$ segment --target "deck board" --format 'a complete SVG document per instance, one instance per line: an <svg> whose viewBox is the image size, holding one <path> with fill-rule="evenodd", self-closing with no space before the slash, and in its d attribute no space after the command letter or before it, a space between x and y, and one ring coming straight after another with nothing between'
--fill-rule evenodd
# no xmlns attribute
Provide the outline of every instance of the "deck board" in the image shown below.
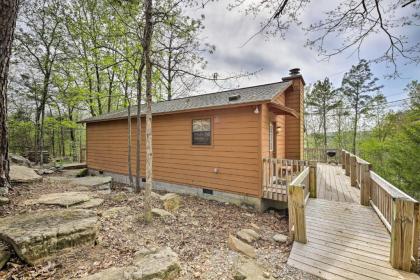
<svg viewBox="0 0 420 280"><path fill-rule="evenodd" d="M309 199L306 206L307 244L294 242L289 258L288 264L302 270L328 280L343 279L387 280L398 279L420 279L419 275L394 269L389 263L390 235L373 209L359 204L360 198L359 189L350 185L350 179L346 176L340 166L319 164L317 168L317 199Z"/></svg>

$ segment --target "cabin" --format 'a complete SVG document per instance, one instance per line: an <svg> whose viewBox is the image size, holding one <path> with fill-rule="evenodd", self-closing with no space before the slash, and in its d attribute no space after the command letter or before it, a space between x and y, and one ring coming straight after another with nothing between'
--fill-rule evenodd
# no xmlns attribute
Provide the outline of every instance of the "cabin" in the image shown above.
<svg viewBox="0 0 420 280"><path fill-rule="evenodd" d="M304 139L304 81L299 68L291 69L289 75L278 82L154 103L152 107L153 120L152 124L153 136L153 171L154 189L196 195L225 202L249 205L261 210L275 202L287 202L286 188L272 188L272 173L280 172L286 180L291 180L293 172L300 170L303 165ZM128 183L128 166L127 162L128 150L128 130L127 109L82 120L86 125L86 161L90 172L111 175L116 182ZM136 108L131 109L132 165L132 174L135 174ZM145 176L145 120L142 109L142 126L141 175ZM268 160L272 158L286 158L291 160L277 167ZM276 180L276 184L281 185L280 180Z"/></svg>

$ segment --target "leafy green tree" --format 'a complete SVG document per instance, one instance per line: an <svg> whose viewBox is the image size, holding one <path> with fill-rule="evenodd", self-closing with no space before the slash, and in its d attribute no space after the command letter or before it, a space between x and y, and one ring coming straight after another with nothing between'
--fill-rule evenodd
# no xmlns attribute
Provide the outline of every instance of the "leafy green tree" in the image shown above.
<svg viewBox="0 0 420 280"><path fill-rule="evenodd" d="M343 94L347 101L350 110L353 114L353 127L352 152L356 154L356 145L359 121L362 116L369 112L370 108L377 100L372 95L380 90L382 86L377 85L378 78L374 77L366 60L362 59L358 64L352 66L349 72L345 73L344 77L343 77L341 89Z"/></svg>
<svg viewBox="0 0 420 280"><path fill-rule="evenodd" d="M338 98L338 91L334 89L332 84L328 78L326 78L322 81L317 81L310 92L307 97L307 104L315 109L314 113L320 116L323 133L323 142L324 148L327 148L327 123L328 113L335 109L341 104Z"/></svg>
<svg viewBox="0 0 420 280"><path fill-rule="evenodd" d="M56 0L40 1L42 0L33 0L22 3L18 25L19 27L16 34L17 45L16 49L17 55L21 59L19 60L25 67L36 69L39 79L32 78L36 85L32 87L35 101L37 105L35 118L36 130L36 152L40 155L36 157L41 165L43 164L44 134L44 127L45 111L47 102L51 93L50 88L55 63L59 60L61 53L60 47L63 43L63 30L62 21L56 12L60 9L60 2ZM23 80L28 80L29 75L25 75Z"/></svg>

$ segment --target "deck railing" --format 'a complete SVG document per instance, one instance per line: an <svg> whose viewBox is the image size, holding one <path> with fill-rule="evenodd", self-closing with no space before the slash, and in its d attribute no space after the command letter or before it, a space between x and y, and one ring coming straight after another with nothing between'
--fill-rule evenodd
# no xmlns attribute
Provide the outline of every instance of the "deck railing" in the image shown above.
<svg viewBox="0 0 420 280"><path fill-rule="evenodd" d="M269 199L281 201L287 201L287 187L293 179L307 167L309 166L309 161L301 160L297 160L274 158L263 158L263 197Z"/></svg>
<svg viewBox="0 0 420 280"><path fill-rule="evenodd" d="M341 162L341 150L336 148L305 148L304 151L304 159L310 161L315 161L325 163L332 162L337 163L337 164ZM331 157L330 158L327 154L328 151L333 152L335 152L335 155Z"/></svg>
<svg viewBox="0 0 420 280"><path fill-rule="evenodd" d="M360 204L367 206L371 205L391 235L391 246L390 259L391 265L395 268L407 271L418 270L420 224L419 202L400 190L371 170L372 166L367 162L348 152L343 150L341 154L342 160L342 166L345 170L346 174L350 176L351 185L360 188Z"/></svg>
<svg viewBox="0 0 420 280"><path fill-rule="evenodd" d="M303 171L289 184L288 189L288 200L289 222L289 232L292 239L301 243L307 243L306 226L306 215L305 211L307 202L309 197L316 197L316 166L312 165L311 166L305 167Z"/></svg>

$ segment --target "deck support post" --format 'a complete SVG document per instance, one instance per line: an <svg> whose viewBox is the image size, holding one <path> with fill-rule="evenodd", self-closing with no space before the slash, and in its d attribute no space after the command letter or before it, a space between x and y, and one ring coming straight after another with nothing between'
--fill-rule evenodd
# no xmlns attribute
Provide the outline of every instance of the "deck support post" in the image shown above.
<svg viewBox="0 0 420 280"><path fill-rule="evenodd" d="M391 228L391 239L390 262L393 268L394 268L410 272L413 267L412 263L413 247L413 242L414 238L418 238L418 235L414 237L415 221L414 215L416 202L402 198L394 198L392 204L393 209L392 213Z"/></svg>
<svg viewBox="0 0 420 280"><path fill-rule="evenodd" d="M350 175L350 153L346 152L345 155L345 175L348 176Z"/></svg>
<svg viewBox="0 0 420 280"><path fill-rule="evenodd" d="M419 248L420 228L420 208L419 203L415 203L414 206L414 229L413 248L413 254L414 261L412 269L415 272L417 272L419 268Z"/></svg>
<svg viewBox="0 0 420 280"><path fill-rule="evenodd" d="M355 155L350 155L350 180L351 186L355 187L356 185L356 177L357 173L356 166L356 162L357 160Z"/></svg>
<svg viewBox="0 0 420 280"><path fill-rule="evenodd" d="M360 192L360 204L365 206L369 206L370 205L371 187L371 180L370 176L371 164L360 164L361 173Z"/></svg>
<svg viewBox="0 0 420 280"><path fill-rule="evenodd" d="M288 199L289 221L289 230L295 240L301 243L307 244L306 227L305 206L305 202L304 187L299 185L300 186L289 185L288 190Z"/></svg>
<svg viewBox="0 0 420 280"><path fill-rule="evenodd" d="M310 198L316 198L317 196L317 162L315 161L310 161L309 164L309 186Z"/></svg>

